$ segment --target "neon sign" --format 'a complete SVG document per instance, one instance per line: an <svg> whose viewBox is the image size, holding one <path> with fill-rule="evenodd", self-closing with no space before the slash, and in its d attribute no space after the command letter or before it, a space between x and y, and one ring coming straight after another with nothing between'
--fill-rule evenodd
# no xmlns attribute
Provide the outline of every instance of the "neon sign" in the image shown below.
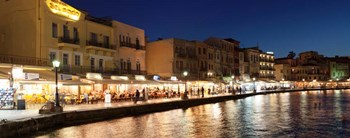
<svg viewBox="0 0 350 138"><path fill-rule="evenodd" d="M73 20L78 21L80 17L81 13L81 12L72 7L65 3L60 0L46 0L46 3L50 10L54 13L68 18Z"/></svg>

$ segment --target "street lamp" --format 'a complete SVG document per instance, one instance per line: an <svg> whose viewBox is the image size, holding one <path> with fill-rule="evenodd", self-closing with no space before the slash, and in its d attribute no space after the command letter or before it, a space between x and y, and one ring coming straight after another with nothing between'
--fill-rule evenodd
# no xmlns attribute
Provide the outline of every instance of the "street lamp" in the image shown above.
<svg viewBox="0 0 350 138"><path fill-rule="evenodd" d="M254 94L256 92L255 85L255 80L256 78L254 76L253 81L253 85L254 83L253 89Z"/></svg>
<svg viewBox="0 0 350 138"><path fill-rule="evenodd" d="M54 68L55 68L55 82L56 86L55 84L56 89L55 96L55 105L56 107L60 107L59 102L58 86L58 74L57 70L60 64L60 62L56 60L55 59L52 63Z"/></svg>
<svg viewBox="0 0 350 138"><path fill-rule="evenodd" d="M284 82L284 80L286 79L282 78L282 89L285 87Z"/></svg>
<svg viewBox="0 0 350 138"><path fill-rule="evenodd" d="M303 77L302 82L303 80L303 86L302 84L304 90L305 88L305 79Z"/></svg>
<svg viewBox="0 0 350 138"><path fill-rule="evenodd" d="M183 74L185 78L185 93L187 90L187 78L188 72L186 71L184 71Z"/></svg>

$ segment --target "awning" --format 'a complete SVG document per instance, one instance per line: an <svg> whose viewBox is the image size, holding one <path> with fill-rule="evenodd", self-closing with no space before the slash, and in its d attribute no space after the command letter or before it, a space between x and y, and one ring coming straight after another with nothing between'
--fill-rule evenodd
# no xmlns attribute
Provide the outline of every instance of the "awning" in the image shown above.
<svg viewBox="0 0 350 138"><path fill-rule="evenodd" d="M64 86L75 85L91 85L91 84L79 81L63 80L65 81L60 81L57 83L64 85Z"/></svg>
<svg viewBox="0 0 350 138"><path fill-rule="evenodd" d="M0 78L3 79L8 79L9 77L8 72L11 72L12 69L10 68L0 67Z"/></svg>
<svg viewBox="0 0 350 138"><path fill-rule="evenodd" d="M113 80L109 79L97 80L85 79L91 81L92 81L98 84L161 84L155 81L147 80L143 81L137 80Z"/></svg>
<svg viewBox="0 0 350 138"><path fill-rule="evenodd" d="M166 81L161 80L157 81L154 82L157 82L161 84L185 84L185 82L181 81Z"/></svg>
<svg viewBox="0 0 350 138"><path fill-rule="evenodd" d="M54 81L50 81L38 80L23 80L18 82L21 84L55 84L55 82Z"/></svg>
<svg viewBox="0 0 350 138"><path fill-rule="evenodd" d="M24 69L23 72L28 73L35 73L39 74L39 78L43 80L50 81L55 81L56 77L55 79L56 75L55 77L55 72L54 72L50 70L32 70Z"/></svg>

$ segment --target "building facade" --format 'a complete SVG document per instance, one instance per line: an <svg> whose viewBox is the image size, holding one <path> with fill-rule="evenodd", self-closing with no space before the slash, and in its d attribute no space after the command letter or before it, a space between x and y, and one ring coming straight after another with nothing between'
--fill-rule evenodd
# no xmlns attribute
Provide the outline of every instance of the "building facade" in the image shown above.
<svg viewBox="0 0 350 138"><path fill-rule="evenodd" d="M179 78L183 78L183 72L188 71L188 79L199 79L199 74L198 70L199 70L197 54L196 48L196 43L193 41L189 41L181 39L171 38L169 39L160 40L148 43L146 51L147 51L146 59L147 63L147 68L148 74L157 75L164 77L168 77L175 76Z"/></svg>
<svg viewBox="0 0 350 138"><path fill-rule="evenodd" d="M0 16L3 20L0 23L0 62L4 63L43 66L52 67L52 61L57 59L61 63L59 72L63 73L84 75L87 72L101 73L106 75L117 74L145 74L146 65L145 58L145 41L144 30L116 21L105 18L97 18L90 15L86 12L80 11L60 0L18 0L14 1L0 1Z"/></svg>

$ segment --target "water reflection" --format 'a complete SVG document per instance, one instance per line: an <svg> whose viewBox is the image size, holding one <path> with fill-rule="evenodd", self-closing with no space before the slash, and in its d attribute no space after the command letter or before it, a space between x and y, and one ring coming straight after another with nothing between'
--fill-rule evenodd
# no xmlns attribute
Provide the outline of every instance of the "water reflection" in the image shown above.
<svg viewBox="0 0 350 138"><path fill-rule="evenodd" d="M196 137L200 138L205 137L323 137L346 136L350 136L350 109L350 91L312 91L308 92L302 91L302 92L260 95L232 101L198 106L186 109L179 109L163 112L119 119L83 125L63 128L38 137L85 137L89 138L102 137L119 137L123 138L136 137L145 137L149 138L156 137Z"/></svg>

